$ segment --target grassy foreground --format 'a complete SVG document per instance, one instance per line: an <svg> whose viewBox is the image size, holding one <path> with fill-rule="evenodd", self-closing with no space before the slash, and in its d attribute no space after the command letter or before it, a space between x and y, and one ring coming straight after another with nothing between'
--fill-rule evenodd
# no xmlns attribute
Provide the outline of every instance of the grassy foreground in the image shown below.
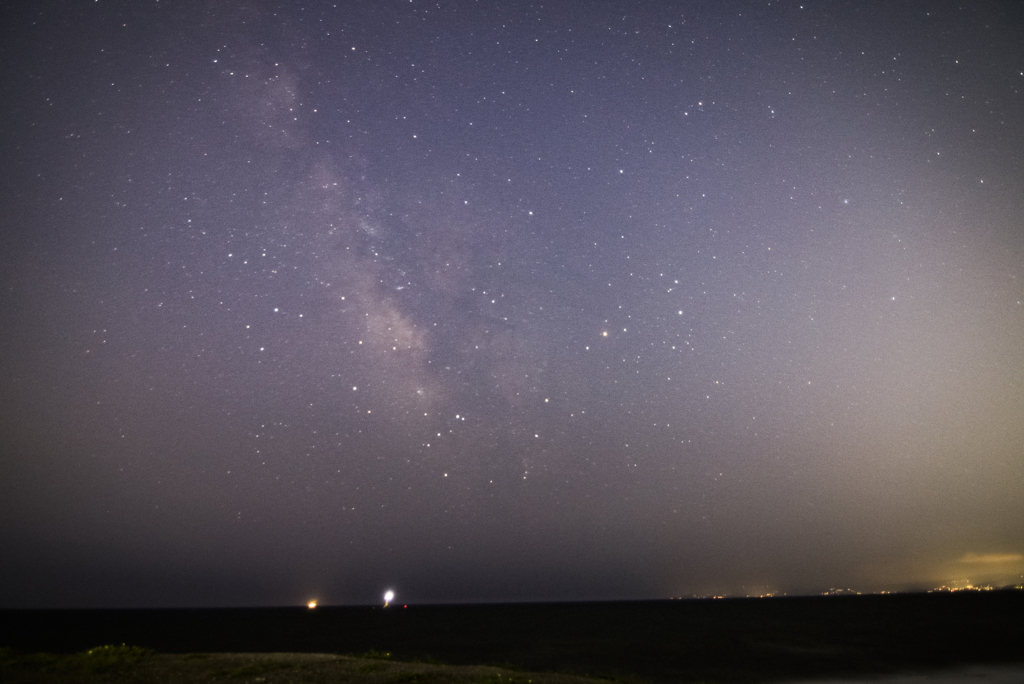
<svg viewBox="0 0 1024 684"><path fill-rule="evenodd" d="M9 649L0 649L0 680L7 684L112 684L116 682L139 684L181 684L201 682L280 684L596 684L601 680L563 674L519 672L497 667L479 666L460 666L394 661L385 653L370 653L359 656L289 653L249 654L159 654L143 648L123 645L107 645L76 654L19 653Z"/></svg>

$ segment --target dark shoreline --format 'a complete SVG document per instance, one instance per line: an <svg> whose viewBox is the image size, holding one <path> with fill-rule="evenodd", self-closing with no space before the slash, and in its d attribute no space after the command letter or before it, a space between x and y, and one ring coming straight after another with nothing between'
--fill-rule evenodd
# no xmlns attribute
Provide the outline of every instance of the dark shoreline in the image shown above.
<svg viewBox="0 0 1024 684"><path fill-rule="evenodd" d="M389 652L397 660L424 660L455 664L508 665L522 670L569 672L576 674L660 682L706 679L732 682L827 676L845 676L954 667L975 664L998 665L1024 663L1024 591L962 593L552 604L434 605L389 608L367 607L84 610L0 610L0 645L24 652L72 653L102 644L129 643L165 653L344 653Z"/></svg>

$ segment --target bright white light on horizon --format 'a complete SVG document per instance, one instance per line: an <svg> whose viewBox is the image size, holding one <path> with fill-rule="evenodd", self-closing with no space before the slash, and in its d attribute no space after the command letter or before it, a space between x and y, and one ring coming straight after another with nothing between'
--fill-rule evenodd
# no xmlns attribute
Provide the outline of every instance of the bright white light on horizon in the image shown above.
<svg viewBox="0 0 1024 684"><path fill-rule="evenodd" d="M386 608L393 599L395 595L393 591L389 589L385 592L384 597L384 601L385 601L384 605Z"/></svg>
<svg viewBox="0 0 1024 684"><path fill-rule="evenodd" d="M315 600L310 600L307 605L309 609L315 609L317 606L317 601Z"/></svg>

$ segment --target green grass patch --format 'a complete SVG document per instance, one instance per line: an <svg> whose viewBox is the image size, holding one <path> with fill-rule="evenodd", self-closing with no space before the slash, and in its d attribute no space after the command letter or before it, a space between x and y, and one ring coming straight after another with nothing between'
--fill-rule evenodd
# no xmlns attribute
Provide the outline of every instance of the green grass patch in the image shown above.
<svg viewBox="0 0 1024 684"><path fill-rule="evenodd" d="M0 667L24 670L70 674L75 673L88 674L109 672L132 666L155 652L150 649L122 644L99 646L86 651L68 655L45 653L22 653L9 648L0 648Z"/></svg>
<svg viewBox="0 0 1024 684"><path fill-rule="evenodd" d="M99 646L71 656L68 664L72 667L77 667L88 672L99 672L113 670L133 665L139 661L154 654L153 650L141 647L123 644L117 645L107 645Z"/></svg>

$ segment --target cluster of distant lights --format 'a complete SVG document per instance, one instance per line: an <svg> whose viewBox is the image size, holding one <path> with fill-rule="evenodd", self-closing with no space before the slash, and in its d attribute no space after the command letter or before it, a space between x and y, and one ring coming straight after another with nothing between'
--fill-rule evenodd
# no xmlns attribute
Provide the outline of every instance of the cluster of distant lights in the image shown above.
<svg viewBox="0 0 1024 684"><path fill-rule="evenodd" d="M831 588L820 593L821 596L881 595L908 593L941 593L994 591L999 588L989 585L976 585L968 583L962 586L954 586L942 585L926 590L900 591L884 590L869 592L862 592L847 588L843 589ZM768 592L757 594L705 594L686 596L670 597L670 600L744 598L763 598L784 597L788 595L784 592ZM1024 583L1006 586L1001 589L1024 590Z"/></svg>
<svg viewBox="0 0 1024 684"><path fill-rule="evenodd" d="M968 584L962 587L951 587L942 585L926 591L927 593L969 591L993 591L994 587L987 585L978 585ZM849 589L841 589L831 588L820 594L826 596L849 595L862 595L862 592ZM714 595L702 595L687 597L669 597L673 599L714 599L737 598L733 595L718 594ZM760 594L746 595L745 598L769 598L786 596L786 593L768 592ZM395 591L388 589L383 596L384 602L383 607L389 607L395 597ZM306 607L311 610L317 608L318 600L309 600ZM870 593L885 594L902 593L891 591L869 592ZM1016 585L1014 589L1024 589L1024 585Z"/></svg>

